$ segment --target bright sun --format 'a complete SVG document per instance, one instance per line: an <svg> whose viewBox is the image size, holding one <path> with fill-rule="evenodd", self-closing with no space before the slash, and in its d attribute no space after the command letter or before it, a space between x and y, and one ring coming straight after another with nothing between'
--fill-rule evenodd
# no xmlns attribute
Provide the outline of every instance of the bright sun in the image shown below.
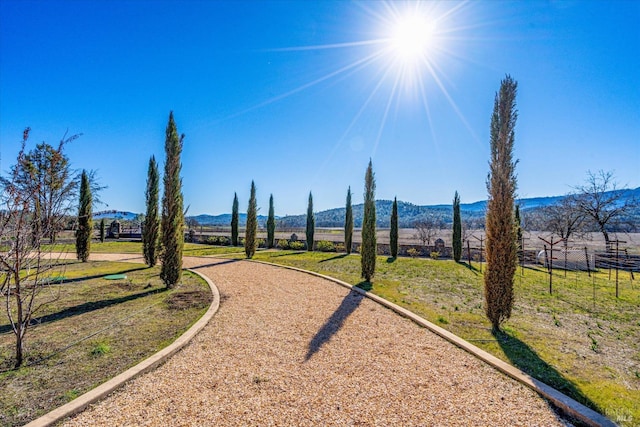
<svg viewBox="0 0 640 427"><path fill-rule="evenodd" d="M435 27L433 21L429 21L425 16L418 14L405 15L407 16L398 17L392 28L389 40L390 47L394 53L402 62L409 63L414 63L419 62L425 58L433 41L434 31Z"/></svg>

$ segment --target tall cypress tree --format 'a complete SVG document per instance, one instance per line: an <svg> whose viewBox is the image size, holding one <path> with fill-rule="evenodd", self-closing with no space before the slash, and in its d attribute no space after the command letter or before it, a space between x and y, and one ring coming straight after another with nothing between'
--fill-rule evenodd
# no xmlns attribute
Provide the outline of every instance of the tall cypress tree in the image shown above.
<svg viewBox="0 0 640 427"><path fill-rule="evenodd" d="M390 250L392 258L396 258L398 254L398 211L397 198L394 197L390 222Z"/></svg>
<svg viewBox="0 0 640 427"><path fill-rule="evenodd" d="M103 243L104 243L106 235L106 231L105 220L103 217L100 222L100 242Z"/></svg>
<svg viewBox="0 0 640 427"><path fill-rule="evenodd" d="M375 190L375 178L372 169L372 162L370 161L365 176L364 211L362 230L361 270L361 276L369 283L375 274L376 258L377 253L376 232Z"/></svg>
<svg viewBox="0 0 640 427"><path fill-rule="evenodd" d="M272 249L275 245L275 228L276 226L274 208L273 196L271 193L269 201L269 209L267 223L267 247Z"/></svg>
<svg viewBox="0 0 640 427"><path fill-rule="evenodd" d="M457 190L454 195L453 206L453 232L452 241L453 253L453 257L456 262L460 261L462 253L462 229L460 207L460 200Z"/></svg>
<svg viewBox="0 0 640 427"><path fill-rule="evenodd" d="M310 191L309 195L306 222L306 239L307 251L313 251L314 243L315 220L313 210L313 203L312 194Z"/></svg>
<svg viewBox="0 0 640 427"><path fill-rule="evenodd" d="M516 237L518 248L520 248L522 240L523 235L522 232L522 223L520 213L520 209L519 204L515 204L515 221L516 233Z"/></svg>
<svg viewBox="0 0 640 427"><path fill-rule="evenodd" d="M345 248L347 254L351 254L352 250L353 232L354 223L353 222L353 216L351 199L351 195L350 186L349 186L347 195L346 200L345 223L345 227L344 231L345 235Z"/></svg>
<svg viewBox="0 0 640 427"><path fill-rule="evenodd" d="M145 193L146 201L146 209L145 220L142 232L142 236L143 254L145 262L149 267L156 266L158 255L157 251L159 234L159 175L158 166L154 156L150 157L148 168L147 184Z"/></svg>
<svg viewBox="0 0 640 427"><path fill-rule="evenodd" d="M90 253L91 239L93 230L92 207L92 198L90 184L88 176L85 170L83 170L81 176L78 217L78 228L76 231L76 247L77 259L83 262L88 260Z"/></svg>
<svg viewBox="0 0 640 427"><path fill-rule="evenodd" d="M162 265L160 277L167 288L172 288L181 280L182 268L182 257L184 241L184 217L181 173L181 153L183 145L184 135L179 136L172 112L171 111L166 129L165 150L166 157L163 182L164 186L164 192L162 202L161 237L162 249Z"/></svg>
<svg viewBox="0 0 640 427"><path fill-rule="evenodd" d="M239 216L239 208L237 195L234 191L234 198L232 208L231 231L231 242L232 246L238 246L238 238L239 232L238 234Z"/></svg>
<svg viewBox="0 0 640 427"><path fill-rule="evenodd" d="M513 284L517 263L516 232L514 224L514 205L516 185L515 168L517 161L513 160L513 150L515 135L514 130L517 118L516 102L517 84L508 74L501 82L501 87L495 98L490 130L490 145L491 151L490 170L487 181L488 197L486 220L486 243L487 269L484 276L485 312L492 325L492 332L496 334L500 333L500 325L510 317L513 303Z"/></svg>
<svg viewBox="0 0 640 427"><path fill-rule="evenodd" d="M252 181L251 186L250 197L247 211L247 215L245 237L245 253L247 258L250 259L254 256L256 250L257 224L257 210L256 191L254 181Z"/></svg>

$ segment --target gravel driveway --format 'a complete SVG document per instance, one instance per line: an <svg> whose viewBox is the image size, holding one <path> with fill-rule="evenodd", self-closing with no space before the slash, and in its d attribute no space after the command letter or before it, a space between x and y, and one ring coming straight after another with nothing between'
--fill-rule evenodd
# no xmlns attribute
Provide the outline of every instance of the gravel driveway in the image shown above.
<svg viewBox="0 0 640 427"><path fill-rule="evenodd" d="M535 393L437 336L389 310L330 281L302 273L262 264L217 258L185 258L185 266L194 268L212 279L222 293L220 309L206 328L184 349L159 368L132 381L105 399L63 423L69 426L119 425L144 426L308 426L312 425L377 426L441 426L445 425L526 426L565 425L544 400Z"/></svg>

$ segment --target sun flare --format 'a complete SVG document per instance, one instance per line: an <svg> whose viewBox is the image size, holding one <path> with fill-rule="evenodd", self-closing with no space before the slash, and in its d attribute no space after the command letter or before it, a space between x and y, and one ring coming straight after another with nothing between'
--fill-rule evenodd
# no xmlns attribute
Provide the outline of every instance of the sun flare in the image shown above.
<svg viewBox="0 0 640 427"><path fill-rule="evenodd" d="M411 14L399 18L394 24L389 41L391 50L403 61L408 62L418 61L425 57L434 39L435 26L433 21L429 21L426 17L419 14Z"/></svg>

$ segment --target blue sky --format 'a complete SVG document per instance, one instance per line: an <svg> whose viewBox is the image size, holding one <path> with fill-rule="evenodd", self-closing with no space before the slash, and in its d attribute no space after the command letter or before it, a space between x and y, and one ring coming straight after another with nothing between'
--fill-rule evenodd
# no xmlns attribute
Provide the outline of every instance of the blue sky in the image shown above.
<svg viewBox="0 0 640 427"><path fill-rule="evenodd" d="M313 191L316 211L342 206L350 185L357 204L362 201L364 170L372 157L379 199L398 199L422 205L450 203L457 189L464 203L485 199L489 152L489 123L495 94L504 75L509 73L519 84L515 153L520 197L564 194L585 180L587 170L613 170L621 186L640 187L640 1L415 2L281 1L28 1L0 0L0 167L4 173L14 163L24 127L31 126L31 147L42 140L54 144L67 132L84 134L66 150L75 168L96 169L106 189L101 196L109 208L143 213L147 163L152 153L163 164L164 133L169 111L173 109L179 132L186 134L183 152L183 191L190 214L230 212L234 190L245 209L252 178L256 182L260 212L266 214L269 194L273 192L277 215L304 213L309 191Z"/></svg>

